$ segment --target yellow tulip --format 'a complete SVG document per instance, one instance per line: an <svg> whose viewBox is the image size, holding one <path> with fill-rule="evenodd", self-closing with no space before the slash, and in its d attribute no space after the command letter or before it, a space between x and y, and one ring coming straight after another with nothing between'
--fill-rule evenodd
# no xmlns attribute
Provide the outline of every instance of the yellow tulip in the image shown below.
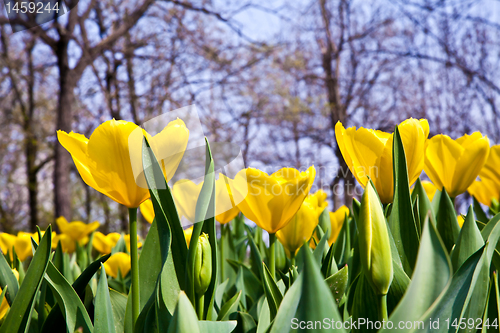
<svg viewBox="0 0 500 333"><path fill-rule="evenodd" d="M160 158L159 162L167 179L171 179L179 164L187 144L189 133L183 121L178 119L170 123L159 133L153 137L133 123L114 119L99 125L88 139L83 135L74 132L68 133L61 131L57 132L58 140L65 149L69 151L81 176L86 184L109 197L115 201L130 208L136 208L150 196L142 172L142 144L143 134L147 138L155 155ZM170 158L161 159L162 155Z"/></svg>
<svg viewBox="0 0 500 333"><path fill-rule="evenodd" d="M122 252L117 252L109 257L104 264L107 275L117 278L118 276L118 272L120 272L121 276L124 277L127 275L131 268L130 255Z"/></svg>
<svg viewBox="0 0 500 333"><path fill-rule="evenodd" d="M432 182L426 181L421 181L422 185L430 201L432 202L433 199L435 194L438 189L437 188Z"/></svg>
<svg viewBox="0 0 500 333"><path fill-rule="evenodd" d="M489 179L496 182L498 184L500 184L500 170L498 166L500 165L500 145L495 145L490 148L490 152L487 160L480 172L479 175L482 179Z"/></svg>
<svg viewBox="0 0 500 333"><path fill-rule="evenodd" d="M119 240L121 236L120 234L115 232L105 235L100 232L96 232L94 233L93 242L93 246L99 253L103 254L107 254L111 253L112 248L116 245Z"/></svg>
<svg viewBox="0 0 500 333"><path fill-rule="evenodd" d="M62 251L66 253L74 253L76 249L76 245L77 241L76 241L68 235L66 234L56 234L52 239L52 248L57 248L57 244L60 242L61 243ZM78 242L80 246L83 246L88 243L89 239L88 235L79 241Z"/></svg>
<svg viewBox="0 0 500 333"><path fill-rule="evenodd" d="M392 282L393 276L393 267L391 250L387 225L382 207L376 193L370 183L366 187L362 199L360 208L358 229L360 257L365 276L377 295L386 295Z"/></svg>
<svg viewBox="0 0 500 333"><path fill-rule="evenodd" d="M187 244L188 248L189 246L193 230L193 227L192 226L186 229L184 229L184 234Z"/></svg>
<svg viewBox="0 0 500 333"><path fill-rule="evenodd" d="M486 178L481 178L481 180L474 181L472 185L467 189L469 193L473 196L481 203L487 206L492 207L492 200L496 198L497 202L500 198L500 183L490 179Z"/></svg>
<svg viewBox="0 0 500 333"><path fill-rule="evenodd" d="M284 168L270 175L257 169L251 168L244 169L239 172L233 181L230 181L231 190L238 207L244 215L272 235L287 225L299 209L302 203L307 196L314 180L316 172L313 165L307 171L301 172L292 168Z"/></svg>
<svg viewBox="0 0 500 333"><path fill-rule="evenodd" d="M32 248L31 237L38 243L39 242L38 233L34 233L18 232L17 236L5 233L0 233L0 246L2 253L6 254L8 251L10 254L10 259L13 260L13 254L12 249L14 248L16 254L20 261L23 261L32 256ZM42 232L43 237L44 232ZM55 234L53 232L53 237Z"/></svg>
<svg viewBox="0 0 500 333"><path fill-rule="evenodd" d="M392 149L393 134L371 129L351 127L346 129L339 121L335 127L335 133L338 145L341 152L347 165L360 184L365 188L368 181L368 176L372 179L382 202L387 203L392 202L394 187L393 182ZM424 166L424 154L425 142L429 133L429 126L427 120L424 119L418 120L411 118L404 121L398 126L401 136L405 153L408 171L410 185L414 183L421 173Z"/></svg>
<svg viewBox="0 0 500 333"><path fill-rule="evenodd" d="M203 182L196 184L190 180L186 179L183 179L178 181L173 185L172 190L172 194L180 217L184 216L188 220L192 223L195 223L195 213L196 203L203 185Z"/></svg>
<svg viewBox="0 0 500 333"><path fill-rule="evenodd" d="M294 257L303 244L310 239L319 221L319 217L322 212L328 205L327 201L322 200L324 192L322 191L318 194L319 191L314 194L310 194L303 202L300 208L288 224L284 227L276 232L276 236L284 247L286 254L290 257Z"/></svg>
<svg viewBox="0 0 500 333"><path fill-rule="evenodd" d="M235 218L238 214L239 210L234 201L233 195L229 184L230 180L225 176L223 174L219 174L219 178L215 181L216 211L216 215L215 219L221 224L225 224L229 222Z"/></svg>
<svg viewBox="0 0 500 333"><path fill-rule="evenodd" d="M445 135L436 135L427 141L425 153L425 172L436 186L441 189L444 187L448 193L453 198L466 191L469 186L473 183L483 167L488 157L489 151L489 140L479 132L475 132L470 135L465 135L455 140Z"/></svg>
<svg viewBox="0 0 500 333"><path fill-rule="evenodd" d="M462 227L464 223L465 220L463 216L461 215L457 215L457 221L460 227Z"/></svg>
<svg viewBox="0 0 500 333"><path fill-rule="evenodd" d="M56 222L61 233L66 235L75 241L82 241L87 237L100 226L99 222L95 221L89 224L79 221L75 221L70 223L62 216L58 218L57 217Z"/></svg>
<svg viewBox="0 0 500 333"><path fill-rule="evenodd" d="M139 207L142 215L145 219L147 222L151 224L153 222L155 215L153 205L151 200L149 198L148 200L144 201Z"/></svg>

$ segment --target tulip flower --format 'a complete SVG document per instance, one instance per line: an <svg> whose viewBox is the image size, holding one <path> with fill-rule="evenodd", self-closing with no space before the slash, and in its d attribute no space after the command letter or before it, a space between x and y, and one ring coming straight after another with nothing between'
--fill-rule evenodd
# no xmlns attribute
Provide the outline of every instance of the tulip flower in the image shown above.
<svg viewBox="0 0 500 333"><path fill-rule="evenodd" d="M230 185L229 184L230 180L225 176L223 174L219 174L219 178L215 181L216 210L216 214L215 218L219 223L224 224L228 223L236 217L240 211L239 210L234 200Z"/></svg>
<svg viewBox="0 0 500 333"><path fill-rule="evenodd" d="M498 202L500 199L500 183L496 181L486 178L481 178L481 180L474 181L472 185L467 189L469 193L473 196L481 203L487 206L491 207L493 202Z"/></svg>
<svg viewBox="0 0 500 333"><path fill-rule="evenodd" d="M479 132L475 132L470 135L465 135L455 140L445 135L436 135L427 141L425 153L425 171L433 183L439 188L445 188L449 196L453 198L466 191L469 186L473 183L483 167L488 157L489 151L489 140Z"/></svg>
<svg viewBox="0 0 500 333"><path fill-rule="evenodd" d="M392 202L394 194L392 156L392 148L393 134L371 129L350 127L345 129L339 121L335 127L335 134L339 148L346 163L350 170L361 185L365 188L369 178L371 178L383 203L387 203ZM405 153L410 185L414 183L421 173L424 166L424 154L425 142L429 133L429 126L427 120L424 119L418 120L411 118L404 121L398 126L401 136Z"/></svg>
<svg viewBox="0 0 500 333"><path fill-rule="evenodd" d="M142 170L142 143L143 135L146 136L156 156L173 156L169 159L160 159L160 164L168 180L172 177L182 157L182 152L186 149L189 133L183 121L178 119L170 123L158 134L152 137L133 123L114 119L99 125L88 139L83 135L74 132L68 133L61 131L57 132L58 140L70 153L81 176L86 184L109 197L115 201L130 208L136 208L149 197L149 191L145 185L144 177L136 177L134 170Z"/></svg>
<svg viewBox="0 0 500 333"><path fill-rule="evenodd" d="M487 160L480 172L479 175L482 179L488 179L496 182L496 184L500 184L500 170L498 166L500 165L500 145L497 145L490 147L490 152L488 156Z"/></svg>
<svg viewBox="0 0 500 333"><path fill-rule="evenodd" d="M370 182L366 187L361 202L358 227L360 258L364 275L367 280L375 292L380 298L381 304L381 319L387 319L386 297L393 278L393 267L390 243L388 231L383 209L378 197Z"/></svg>
<svg viewBox="0 0 500 333"><path fill-rule="evenodd" d="M238 173L233 181L230 181L231 191L239 209L245 216L254 222L261 228L267 231L270 236L270 252L269 261L271 274L274 279L275 273L275 233L279 230L286 226L297 212L308 194L314 180L316 172L313 165L307 171L301 172L292 168L284 168L270 175L262 171L252 168L243 169Z"/></svg>
<svg viewBox="0 0 500 333"><path fill-rule="evenodd" d="M107 274L115 278L119 277L118 276L118 272L120 272L121 276L124 277L127 275L131 268L131 264L130 255L122 252L117 252L109 257L104 264L105 269Z"/></svg>
<svg viewBox="0 0 500 333"><path fill-rule="evenodd" d="M129 208L130 232L133 236L131 245L133 249L131 253L132 269L132 321L134 325L139 314L139 283L137 246L135 238L137 234L137 207L150 196L142 169L142 152L143 138L146 137L154 154L159 158L159 163L167 181L172 178L181 160L188 141L189 132L182 120L178 119L169 123L162 131L153 137L133 123L114 119L99 125L88 140L84 135L75 133L57 132L58 139L62 146L69 151L82 178L86 184L109 197L115 201Z"/></svg>
<svg viewBox="0 0 500 333"><path fill-rule="evenodd" d="M153 222L155 215L153 205L151 200L149 199L145 201L139 206L139 207L142 215L147 222L151 224Z"/></svg>
<svg viewBox="0 0 500 333"><path fill-rule="evenodd" d="M319 191L314 194L310 194L304 201L298 211L289 223L284 227L276 232L276 236L284 247L287 255L293 260L300 247L304 244L304 242L310 239L319 221L319 217L321 213L329 204L323 200L324 191L319 192Z"/></svg>
<svg viewBox="0 0 500 333"><path fill-rule="evenodd" d="M19 260L23 261L32 256L32 248L31 237L37 242L39 242L38 233L34 233L18 232L17 236L6 233L0 233L0 246L2 253L6 254L8 251L10 254L10 259L13 260L13 253L12 249L14 249ZM44 233L42 230L42 237ZM53 237L55 234L53 232Z"/></svg>
<svg viewBox="0 0 500 333"><path fill-rule="evenodd" d="M111 253L112 248L115 246L121 237L121 234L115 232L105 235L100 232L96 232L94 233L93 242L93 246L99 253L103 254L107 254Z"/></svg>
<svg viewBox="0 0 500 333"><path fill-rule="evenodd" d="M80 221L76 221L69 223L65 218L61 216L55 220L57 224L61 233L66 235L75 241L82 241L87 237L100 226L99 222L95 221L89 224Z"/></svg>
<svg viewBox="0 0 500 333"><path fill-rule="evenodd" d="M292 168L284 168L270 175L262 171L253 168L249 168L239 171L234 180L230 182L232 192L238 207L244 215L272 235L288 224L299 209L302 203L307 196L314 180L316 171L313 165L307 171L301 172Z"/></svg>
<svg viewBox="0 0 500 333"><path fill-rule="evenodd" d="M196 204L203 185L203 182L196 184L190 180L186 179L183 179L178 181L173 185L172 189L172 193L177 209L181 218L183 215L186 219L192 223L195 223L195 214Z"/></svg>
<svg viewBox="0 0 500 333"><path fill-rule="evenodd" d="M53 248L57 248L57 244L61 242L61 247L63 252L66 253L74 253L76 249L76 241L66 234L57 234L53 237L52 242L52 246ZM78 243L81 245L85 245L88 241L88 236Z"/></svg>

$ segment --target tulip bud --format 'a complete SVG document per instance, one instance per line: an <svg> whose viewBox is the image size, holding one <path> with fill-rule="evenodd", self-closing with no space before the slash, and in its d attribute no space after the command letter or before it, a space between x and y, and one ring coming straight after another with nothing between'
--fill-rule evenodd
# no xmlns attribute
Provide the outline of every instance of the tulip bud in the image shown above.
<svg viewBox="0 0 500 333"><path fill-rule="evenodd" d="M202 295L206 292L210 284L212 275L212 255L211 248L207 234L203 233L199 238L196 251L194 265L194 280L195 290L197 294Z"/></svg>
<svg viewBox="0 0 500 333"><path fill-rule="evenodd" d="M380 201L370 181L366 187L362 198L358 224L360 256L364 273L367 279L377 295L386 295L393 279L393 271L391 250L389 236L386 222L383 210Z"/></svg>

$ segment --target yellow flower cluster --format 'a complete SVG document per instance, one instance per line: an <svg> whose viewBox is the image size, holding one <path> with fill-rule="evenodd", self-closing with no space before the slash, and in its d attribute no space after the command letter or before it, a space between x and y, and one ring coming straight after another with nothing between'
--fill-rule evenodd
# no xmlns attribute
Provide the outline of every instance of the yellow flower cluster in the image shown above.
<svg viewBox="0 0 500 333"><path fill-rule="evenodd" d="M427 120L418 120L410 118L398 125L405 152L410 185L412 185L424 170L432 182L423 182L424 187L431 201L436 190L445 189L451 197L456 197L467 190L481 202L487 205L491 204L492 199L498 200L500 193L500 173L496 167L500 161L500 146L494 146L490 148L488 138L479 132L475 132L470 135L466 134L455 140L446 135L438 134L428 140L429 126ZM346 130L340 122L336 126L336 136L338 145L346 163L360 184L365 188L369 178L371 178L382 202L386 203L393 202L392 145L393 134L383 132L370 129L350 127ZM479 174L481 181L475 181Z"/></svg>

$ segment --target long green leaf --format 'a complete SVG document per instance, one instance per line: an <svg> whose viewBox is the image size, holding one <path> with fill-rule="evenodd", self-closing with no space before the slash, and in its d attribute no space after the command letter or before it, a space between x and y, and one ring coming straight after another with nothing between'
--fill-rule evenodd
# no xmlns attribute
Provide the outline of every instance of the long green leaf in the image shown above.
<svg viewBox="0 0 500 333"><path fill-rule="evenodd" d="M174 314L169 326L167 333L200 333L200 330L196 313L191 303L184 292L181 291Z"/></svg>
<svg viewBox="0 0 500 333"><path fill-rule="evenodd" d="M405 153L398 127L396 127L393 138L393 170L394 192L394 200L391 214L389 218L389 225L405 272L409 275L413 272L419 247L419 237L413 212L410 194L408 174Z"/></svg>
<svg viewBox="0 0 500 333"><path fill-rule="evenodd" d="M95 298L94 319L94 327L96 332L102 332L115 333L115 325L112 306L108 287L106 274L104 266L101 263L101 274L98 285Z"/></svg>
<svg viewBox="0 0 500 333"><path fill-rule="evenodd" d="M461 230L456 244L452 252L451 257L452 262L455 273L460 267L467 259L484 245L484 241L482 237L481 233L474 219L474 215L472 206L470 206L468 212Z"/></svg>
<svg viewBox="0 0 500 333"><path fill-rule="evenodd" d="M436 221L436 227L443 241L449 254L457 239L460 232L460 227L458 223L456 214L453 203L449 196L443 187L440 198Z"/></svg>
<svg viewBox="0 0 500 333"><path fill-rule="evenodd" d="M411 281L403 297L388 319L394 323L402 321L414 321L419 319L448 287L451 282L452 272L451 263L446 250L433 224L429 222L429 217L424 222L424 224L417 260ZM390 332L389 328L379 332Z"/></svg>

